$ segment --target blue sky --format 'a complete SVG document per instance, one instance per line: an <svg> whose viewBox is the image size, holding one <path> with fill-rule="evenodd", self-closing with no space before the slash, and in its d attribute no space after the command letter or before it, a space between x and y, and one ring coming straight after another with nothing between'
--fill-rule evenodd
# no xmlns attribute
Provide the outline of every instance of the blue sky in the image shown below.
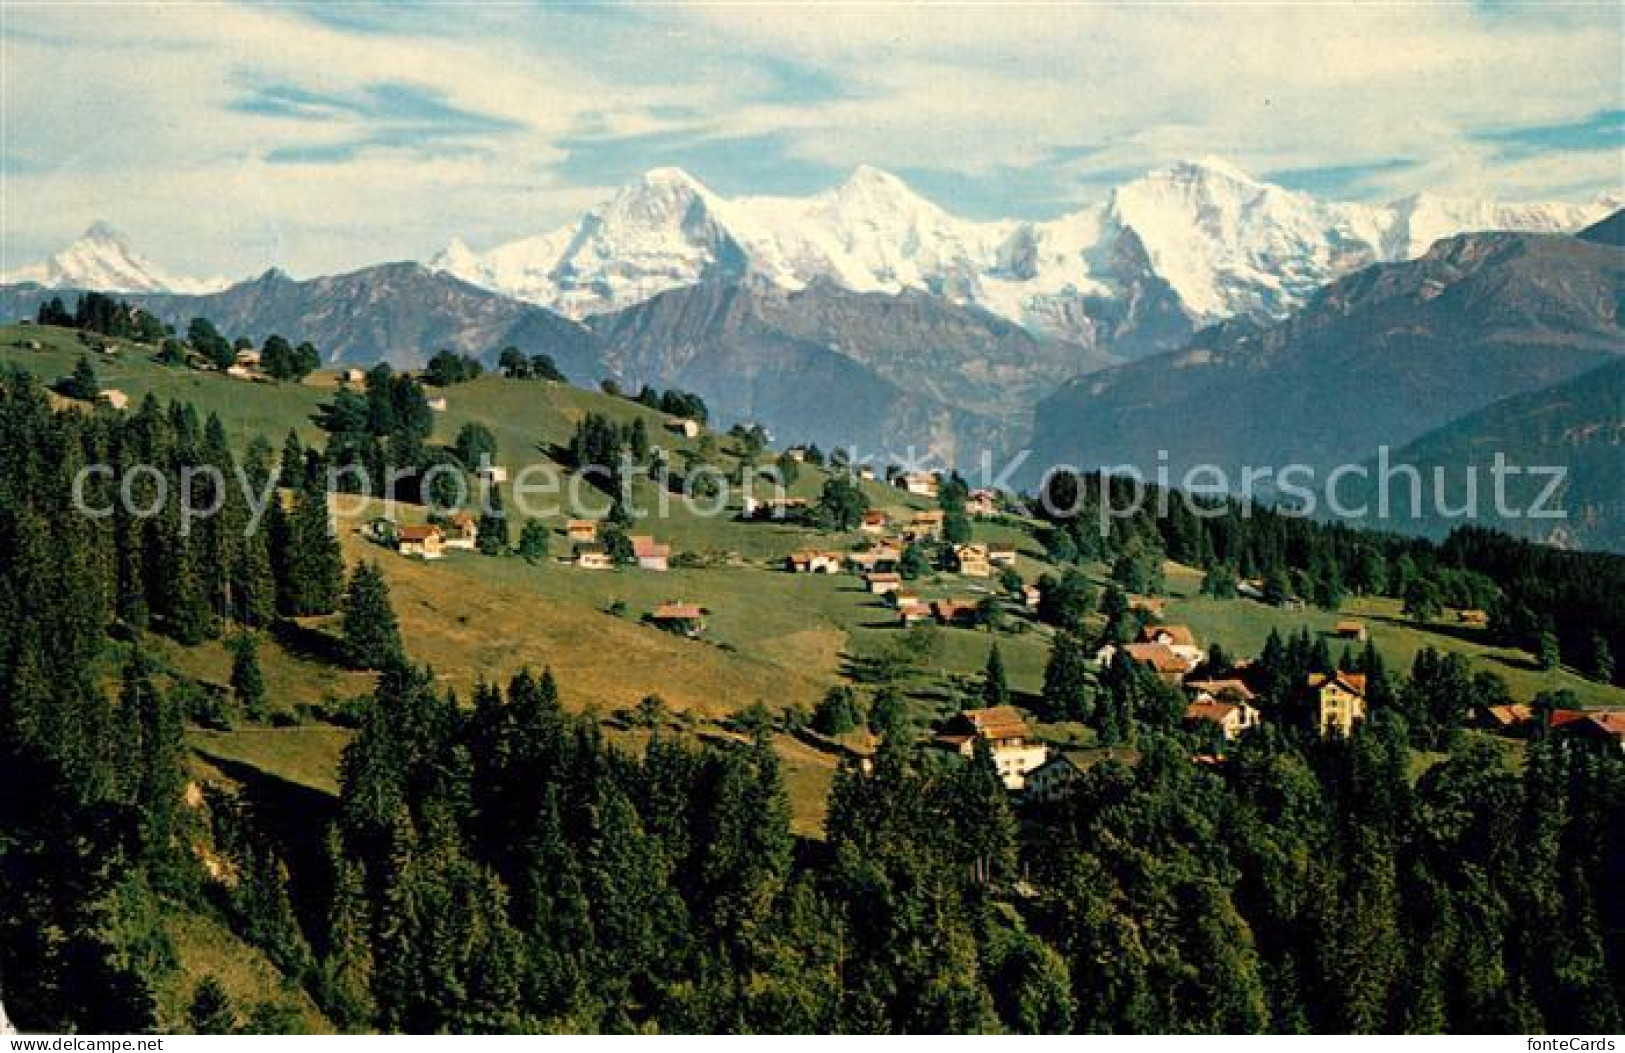
<svg viewBox="0 0 1625 1053"><path fill-rule="evenodd" d="M388 259L427 257L456 235L479 247L558 226L649 167L681 165L722 194L811 192L836 183L859 162L890 169L948 209L972 217L1051 217L1104 197L1112 185L1179 158L1215 154L1284 186L1329 196L1380 201L1420 190L1522 199L1584 199L1625 185L1625 86L1619 58L1625 10L1618 5L1336 6L713 6L688 8L501 3L156 6L61 5L0 8L0 101L5 115L0 271L44 257L98 218L124 229L145 253L181 274L241 276L275 265L305 276Z"/></svg>

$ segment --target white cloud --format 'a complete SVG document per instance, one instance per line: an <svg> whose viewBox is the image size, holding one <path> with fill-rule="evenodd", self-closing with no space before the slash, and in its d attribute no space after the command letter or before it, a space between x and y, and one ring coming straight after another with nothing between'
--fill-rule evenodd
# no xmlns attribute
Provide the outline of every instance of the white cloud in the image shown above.
<svg viewBox="0 0 1625 1053"><path fill-rule="evenodd" d="M1033 207L1002 176L1024 167L1074 201L1095 196L1103 179L1186 156L1219 153L1256 172L1373 165L1368 192L1386 197L1421 189L1518 197L1579 196L1624 182L1618 149L1511 155L1478 137L1484 129L1569 121L1623 105L1617 9L1552 17L1484 16L1459 6L997 7L730 7L542 12L503 7L410 8L391 26L345 27L269 6L42 8L9 13L1 46L7 187L0 219L0 270L45 254L97 217L121 224L148 253L180 272L244 274L275 263L305 274L430 253L453 234L481 243L550 227L602 196L611 173L595 169L583 132L605 141L738 142L760 171L763 149L782 149L781 167L843 168L860 162L956 176L982 189L981 209L1021 215ZM338 105L321 121L241 112L259 90L280 84L334 99L365 99L381 85L404 85L456 113L415 145L413 118ZM338 160L272 164L280 152L325 149Z"/></svg>

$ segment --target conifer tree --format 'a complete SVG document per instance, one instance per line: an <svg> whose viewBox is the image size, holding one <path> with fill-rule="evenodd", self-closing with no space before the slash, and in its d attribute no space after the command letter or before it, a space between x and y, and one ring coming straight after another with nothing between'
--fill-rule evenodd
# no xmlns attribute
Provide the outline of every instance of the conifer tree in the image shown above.
<svg viewBox="0 0 1625 1053"><path fill-rule="evenodd" d="M267 715L266 704L266 690L258 656L258 642L252 634L243 631L232 643L233 659L231 675L231 683L234 699L248 719L255 722L263 721Z"/></svg>
<svg viewBox="0 0 1625 1053"><path fill-rule="evenodd" d="M343 604L342 629L346 659L356 669L382 669L400 661L404 654L398 623L390 602L388 585L377 563L367 561L358 565L352 575Z"/></svg>
<svg viewBox="0 0 1625 1053"><path fill-rule="evenodd" d="M187 1024L192 1034L199 1035L229 1035L237 1030L237 1019L224 988L213 974L205 976L196 986L192 1000L187 1009Z"/></svg>
<svg viewBox="0 0 1625 1053"><path fill-rule="evenodd" d="M990 649L986 663L981 691L981 699L984 706L991 707L1009 705L1010 697L1004 665L998 644L994 643Z"/></svg>

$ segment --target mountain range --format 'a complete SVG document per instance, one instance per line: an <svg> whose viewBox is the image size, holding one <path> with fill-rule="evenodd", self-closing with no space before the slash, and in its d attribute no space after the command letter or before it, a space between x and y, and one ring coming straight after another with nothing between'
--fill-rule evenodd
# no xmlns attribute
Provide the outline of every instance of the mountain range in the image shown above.
<svg viewBox="0 0 1625 1053"><path fill-rule="evenodd" d="M1586 203L1514 204L1419 193L1385 205L1329 201L1256 179L1225 161L1213 158L1172 164L1116 188L1100 202L1050 220L970 220L950 214L890 173L862 165L837 187L807 196L721 196L679 168L654 168L569 224L477 252L458 239L428 261L429 268L576 320L621 310L673 289L751 281L793 291L821 283L860 293L920 292L1022 325L1036 333L1121 359L1177 348L1202 326L1234 318L1281 319L1323 285L1368 264L1414 258L1443 236L1475 230L1574 231L1620 207L1617 195ZM102 223L45 263L0 275L0 284L35 283L49 287L132 292L210 292L225 284L173 279Z"/></svg>
<svg viewBox="0 0 1625 1053"><path fill-rule="evenodd" d="M1618 207L1618 202L1519 205L1417 194L1383 206L1322 200L1258 180L1222 160L1208 159L1163 167L1111 191L1105 201L1048 221L972 221L953 216L888 173L863 165L839 186L807 197L722 197L679 168L653 170L571 224L477 253L458 240L430 261L430 266L574 318L613 312L673 288L754 278L793 291L822 280L856 292L923 292L989 312L1042 333L1122 357L1175 347L1199 327L1234 317L1281 318L1328 281L1371 263L1413 258L1442 236L1473 230L1573 231Z"/></svg>
<svg viewBox="0 0 1625 1053"><path fill-rule="evenodd" d="M427 265L400 261L302 281L275 270L225 288L171 278L103 224L46 263L6 275L0 312L29 317L53 290L115 290L179 328L204 315L228 334L313 341L329 363L420 365L441 346L493 361L504 345L551 354L571 380L685 388L704 396L720 422L761 421L782 441L859 446L864 453L919 454L964 467L1031 446L1031 464L1214 466L1361 464L1383 445L1440 458L1467 450L1502 418L1477 418L1510 399L1519 420L1558 419L1566 385L1625 351L1625 212L1602 218L1607 197L1589 205L1508 205L1416 195L1383 207L1329 202L1260 182L1219 161L1176 164L1116 189L1103 205L1047 222L972 222L951 216L887 173L864 167L839 187L804 198L722 198L677 169L656 169L563 230L476 253L456 242ZM1549 441L1516 431L1528 453L1608 461L1609 447ZM1600 525L1573 533L1581 544L1609 538L1614 507L1581 485L1574 497Z"/></svg>
<svg viewBox="0 0 1625 1053"><path fill-rule="evenodd" d="M1370 267L1326 286L1299 313L1271 325L1236 320L1201 332L1186 348L1076 378L1039 404L1034 429L1035 462L1095 466L1134 464L1147 472L1164 463L1177 475L1195 465L1214 465L1235 480L1243 468L1301 463L1322 470L1374 456L1382 445L1394 450L1449 422L1505 398L1560 383L1625 353L1625 253L1606 236L1619 223L1618 216L1579 236L1490 232L1445 238L1418 260Z"/></svg>

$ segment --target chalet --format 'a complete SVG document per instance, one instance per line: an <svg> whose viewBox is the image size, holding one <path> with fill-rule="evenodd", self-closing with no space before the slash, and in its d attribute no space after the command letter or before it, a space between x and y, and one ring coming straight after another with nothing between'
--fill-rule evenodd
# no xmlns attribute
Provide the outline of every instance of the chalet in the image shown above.
<svg viewBox="0 0 1625 1053"><path fill-rule="evenodd" d="M1246 731L1260 724L1261 718L1258 709L1243 701L1220 701L1216 699L1193 701L1188 705L1185 714L1186 722L1194 724L1209 723L1219 728L1225 742L1235 741Z"/></svg>
<svg viewBox="0 0 1625 1053"><path fill-rule="evenodd" d="M883 535L889 527L890 517L885 511L877 509L870 509L863 513L860 522L860 531L867 534L878 535Z"/></svg>
<svg viewBox="0 0 1625 1053"><path fill-rule="evenodd" d="M647 617L651 623L662 629L695 639L704 632L706 610L700 606L673 601L669 601L660 605Z"/></svg>
<svg viewBox="0 0 1625 1053"><path fill-rule="evenodd" d="M785 561L785 569L792 573L835 574L841 569L841 554L834 552L811 550L802 550L790 554Z"/></svg>
<svg viewBox="0 0 1625 1053"><path fill-rule="evenodd" d="M934 600L931 605L932 611L938 623L946 626L965 625L973 624L978 619L978 603L972 600L958 599Z"/></svg>
<svg viewBox="0 0 1625 1053"><path fill-rule="evenodd" d="M897 606L898 621L904 627L908 627L926 622L932 618L931 606L917 598L911 598L898 601Z"/></svg>
<svg viewBox="0 0 1625 1053"><path fill-rule="evenodd" d="M566 536L569 541L579 543L589 543L597 540L600 520L572 519L566 522Z"/></svg>
<svg viewBox="0 0 1625 1053"><path fill-rule="evenodd" d="M1591 745L1603 750L1625 752L1625 710L1608 710L1604 711L1560 711L1552 715L1552 732L1567 743ZM1560 714L1567 719L1558 720Z"/></svg>
<svg viewBox="0 0 1625 1053"><path fill-rule="evenodd" d="M604 545L594 542L576 544L573 549L574 561L578 568L586 570L611 570L614 565L612 556Z"/></svg>
<svg viewBox="0 0 1625 1053"><path fill-rule="evenodd" d="M992 574L986 546L981 544L967 544L954 547L954 561L959 573L965 576L986 578Z"/></svg>
<svg viewBox="0 0 1625 1053"><path fill-rule="evenodd" d="M901 588L887 595L887 601L894 607L899 608L908 604L922 603L922 601L918 593L911 589Z"/></svg>
<svg viewBox="0 0 1625 1053"><path fill-rule="evenodd" d="M1363 622L1352 620L1344 620L1337 623L1334 630L1334 636L1341 639L1365 642L1368 638L1367 626Z"/></svg>
<svg viewBox="0 0 1625 1053"><path fill-rule="evenodd" d="M1465 609L1457 611L1457 620L1460 624L1472 626L1487 626L1489 619L1486 611L1479 609Z"/></svg>
<svg viewBox="0 0 1625 1053"><path fill-rule="evenodd" d="M983 488L970 491L967 496L965 508L967 514L979 517L990 517L996 515L998 511L998 495L996 490Z"/></svg>
<svg viewBox="0 0 1625 1053"><path fill-rule="evenodd" d="M792 446L785 451L785 455L791 460L798 463L805 463L807 455L807 449L803 446Z"/></svg>
<svg viewBox="0 0 1625 1053"><path fill-rule="evenodd" d="M246 348L236 351L234 358L234 363L239 366L258 369L262 363L262 355L260 351L252 348Z"/></svg>
<svg viewBox="0 0 1625 1053"><path fill-rule="evenodd" d="M1006 567L1014 567L1017 557L1017 550L1014 544L1006 542L992 542L987 545L988 560L993 566Z"/></svg>
<svg viewBox="0 0 1625 1053"><path fill-rule="evenodd" d="M865 574L876 572L888 573L894 571L901 557L900 550L886 545L878 545L869 549L847 553L844 558L847 569L855 573Z"/></svg>
<svg viewBox="0 0 1625 1053"><path fill-rule="evenodd" d="M1121 648L1131 661L1149 667L1165 682L1178 685L1197 663L1172 650L1166 643L1142 643L1127 644ZM1096 652L1096 663L1104 667L1114 660L1119 649L1114 645L1106 644Z"/></svg>
<svg viewBox="0 0 1625 1053"><path fill-rule="evenodd" d="M404 556L413 556L427 560L442 558L445 534L441 527L432 524L423 526L401 526L396 534L398 551Z"/></svg>
<svg viewBox="0 0 1625 1053"><path fill-rule="evenodd" d="M228 366L224 371L226 375L235 379L248 380L254 379L254 372L248 367L239 363Z"/></svg>
<svg viewBox="0 0 1625 1053"><path fill-rule="evenodd" d="M865 584L868 592L875 595L885 596L900 589L902 580L900 574L893 572L874 572L864 575Z"/></svg>
<svg viewBox="0 0 1625 1053"><path fill-rule="evenodd" d="M668 571L671 548L668 544L658 543L652 536L640 535L633 535L628 538L637 564L640 569L655 571Z"/></svg>
<svg viewBox="0 0 1625 1053"><path fill-rule="evenodd" d="M97 394L96 399L98 403L120 411L127 410L129 403L129 396L119 389L104 389Z"/></svg>
<svg viewBox="0 0 1625 1053"><path fill-rule="evenodd" d="M1023 795L1025 800L1043 803L1052 803L1066 798L1085 769L1075 755L1064 752L1059 752L1026 774Z"/></svg>
<svg viewBox="0 0 1625 1053"><path fill-rule="evenodd" d="M901 473L896 479L896 485L913 495L934 498L938 497L939 489L939 482L935 474L926 472Z"/></svg>
<svg viewBox="0 0 1625 1053"><path fill-rule="evenodd" d="M702 432L702 427L698 421L688 418L670 418L665 421L665 429L669 432L690 439L697 438Z"/></svg>
<svg viewBox="0 0 1625 1053"><path fill-rule="evenodd" d="M453 515L448 519L443 543L444 547L472 551L478 548L478 519L469 512L460 512Z"/></svg>
<svg viewBox="0 0 1625 1053"><path fill-rule="evenodd" d="M1047 758L1048 750L1042 744L1031 742L1031 734L1026 722L1018 710L1011 706L998 706L985 709L965 710L950 721L936 737L937 744L967 758L974 756L978 740L986 743L1004 785L1011 791L1023 790L1026 774L1041 766Z"/></svg>
<svg viewBox="0 0 1625 1053"><path fill-rule="evenodd" d="M426 404L431 411L436 412L447 412L449 404L446 396L435 396L426 399Z"/></svg>
<svg viewBox="0 0 1625 1053"><path fill-rule="evenodd" d="M940 537L943 531L945 514L942 510L929 510L915 513L910 521L907 531L908 536L913 539L936 539Z"/></svg>
<svg viewBox="0 0 1625 1053"><path fill-rule="evenodd" d="M339 376L341 382L347 384L359 384L364 382L366 378L366 374L364 370L352 367L342 370Z"/></svg>
<svg viewBox="0 0 1625 1053"><path fill-rule="evenodd" d="M1479 728L1504 734L1522 734L1532 727L1534 718L1533 712L1529 706L1521 704L1502 705L1483 707L1475 714L1474 722Z"/></svg>
<svg viewBox="0 0 1625 1053"><path fill-rule="evenodd" d="M1256 695L1244 680L1232 677L1215 679L1187 680L1182 686L1193 701L1236 701L1250 703L1256 702Z"/></svg>
<svg viewBox="0 0 1625 1053"><path fill-rule="evenodd" d="M874 481L876 478L876 471L872 465L864 464L858 466L856 470L859 479L866 481Z"/></svg>
<svg viewBox="0 0 1625 1053"><path fill-rule="evenodd" d="M1309 686L1316 694L1318 713L1318 725L1323 736L1328 735L1334 730L1345 736L1352 734L1354 727L1366 718L1366 677L1362 674L1338 672L1330 675L1314 674L1309 677Z"/></svg>
<svg viewBox="0 0 1625 1053"><path fill-rule="evenodd" d="M1021 589L1021 597L1023 605L1030 611L1037 611L1043 593L1036 584L1024 584Z"/></svg>
<svg viewBox="0 0 1625 1053"><path fill-rule="evenodd" d="M1147 625L1141 631L1139 642L1147 644L1161 644L1173 653L1193 666L1203 660L1205 654L1197 644L1190 629L1183 625Z"/></svg>

